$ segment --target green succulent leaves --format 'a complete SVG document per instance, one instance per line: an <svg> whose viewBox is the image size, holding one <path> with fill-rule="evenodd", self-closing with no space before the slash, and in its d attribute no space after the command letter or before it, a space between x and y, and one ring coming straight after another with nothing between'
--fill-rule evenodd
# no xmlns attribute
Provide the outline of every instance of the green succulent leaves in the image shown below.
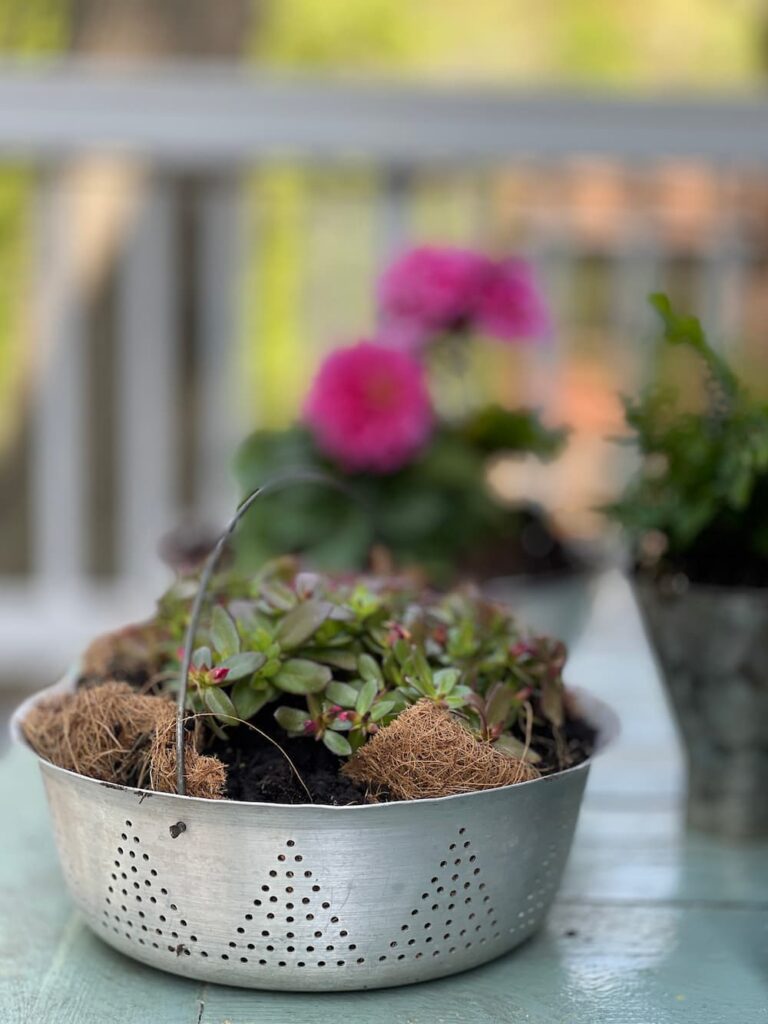
<svg viewBox="0 0 768 1024"><path fill-rule="evenodd" d="M221 659L226 659L240 652L240 639L234 622L226 610L218 604L213 610L210 637L212 646Z"/></svg>
<svg viewBox="0 0 768 1024"><path fill-rule="evenodd" d="M290 737L306 737L323 743L334 755L345 758L411 704L426 698L457 713L477 736L519 751L524 748L525 723L532 717L557 731L563 723L563 645L522 635L510 614L463 592L428 598L406 586L370 586L358 581L340 583L296 573L292 563L283 560L265 569L254 582L230 576L217 580L214 606L201 625L190 673L189 701L193 710L213 717L215 731L249 721L270 706L277 725ZM177 616L176 603L168 594L163 600L157 622L162 627L165 608Z"/></svg>
<svg viewBox="0 0 768 1024"><path fill-rule="evenodd" d="M235 654L221 662L221 667L228 670L226 679L228 683L249 678L265 665L267 660L266 655L260 652L249 651Z"/></svg>
<svg viewBox="0 0 768 1024"><path fill-rule="evenodd" d="M326 694L329 700L343 708L354 708L358 698L358 690L353 686L349 684L341 682L333 682L327 687Z"/></svg>
<svg viewBox="0 0 768 1024"><path fill-rule="evenodd" d="M662 322L660 356L682 349L694 355L694 373L686 373L686 389L662 388L658 381L638 396L623 400L630 441L641 454L641 464L620 498L603 510L625 529L639 562L656 568L657 563L700 580L707 569L719 562L717 572L738 574L756 563L768 564L768 403L751 395L721 354L711 346L698 319L677 313L665 295L653 295L650 300ZM704 581L723 583L740 581L719 577ZM662 369L670 359L659 359Z"/></svg>
<svg viewBox="0 0 768 1024"><path fill-rule="evenodd" d="M304 733L306 723L311 720L306 709L302 710L296 708L284 707L279 707L274 714L275 719L284 730L291 735L300 735Z"/></svg>
<svg viewBox="0 0 768 1024"><path fill-rule="evenodd" d="M293 607L279 623L275 635L283 650L292 650L307 642L325 621L333 611L333 605L326 601L320 600L310 600Z"/></svg>
<svg viewBox="0 0 768 1024"><path fill-rule="evenodd" d="M352 754L353 749L348 739L339 733L333 731L329 731L323 735L323 742L330 751L340 757L346 757Z"/></svg>
<svg viewBox="0 0 768 1024"><path fill-rule="evenodd" d="M261 687L255 686L252 681L243 678L233 687L231 696L239 718L244 721L251 719L268 703L274 700L277 694L275 689L268 685Z"/></svg>
<svg viewBox="0 0 768 1024"><path fill-rule="evenodd" d="M284 661L272 680L275 687L283 692L300 695L313 694L322 692L331 681L332 677L331 670L325 665L305 659L293 658Z"/></svg>
<svg viewBox="0 0 768 1024"><path fill-rule="evenodd" d="M226 724L235 724L239 717L236 707L229 695L223 689L216 687L212 687L204 690L204 701L207 708Z"/></svg>

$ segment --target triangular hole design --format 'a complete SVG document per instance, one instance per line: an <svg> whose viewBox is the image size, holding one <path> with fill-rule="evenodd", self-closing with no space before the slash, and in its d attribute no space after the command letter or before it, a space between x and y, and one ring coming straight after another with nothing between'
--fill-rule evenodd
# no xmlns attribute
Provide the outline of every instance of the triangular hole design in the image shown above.
<svg viewBox="0 0 768 1024"><path fill-rule="evenodd" d="M123 830L116 845L102 919L102 926L127 939L155 949L164 949L178 957L189 956L194 952L205 958L209 953L199 947L198 937L158 875L130 820L125 820Z"/></svg>
<svg viewBox="0 0 768 1024"><path fill-rule="evenodd" d="M222 953L207 950L159 876L129 819L116 845L101 925L128 940L180 957L196 955L264 967L337 968L364 964L372 956L348 931L315 873L307 864L294 839L287 840ZM445 958L501 938L497 917L466 827L459 827L409 915L376 958L379 963L392 963L408 959ZM537 915L537 903L527 913Z"/></svg>
<svg viewBox="0 0 768 1024"><path fill-rule="evenodd" d="M425 885L417 905L412 909L410 917L401 924L399 932L389 943L389 948L378 956L378 962L402 961L407 959L438 958L460 953L501 937L495 910L483 878L481 867L466 828L460 827L442 859Z"/></svg>
<svg viewBox="0 0 768 1024"><path fill-rule="evenodd" d="M288 839L238 928L236 940L228 944L240 954L241 962L255 961L259 966L282 967L343 967L365 964L365 958L332 906L327 894L323 892L322 883L308 866L295 841Z"/></svg>

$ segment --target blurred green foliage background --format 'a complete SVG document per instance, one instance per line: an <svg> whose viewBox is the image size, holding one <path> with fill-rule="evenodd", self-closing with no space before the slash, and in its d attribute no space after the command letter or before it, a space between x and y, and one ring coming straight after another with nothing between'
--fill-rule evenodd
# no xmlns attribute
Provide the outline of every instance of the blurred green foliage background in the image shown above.
<svg viewBox="0 0 768 1024"><path fill-rule="evenodd" d="M351 4L347 0L281 0L263 5L251 47L253 54L269 66L389 75L394 73L459 81L533 82L656 87L669 84L718 87L752 85L761 79L764 68L765 5L758 0L564 0L374 0Z"/></svg>
<svg viewBox="0 0 768 1024"><path fill-rule="evenodd" d="M271 71L426 80L446 83L644 89L749 89L762 83L768 61L768 10L761 0L534 0L321 0L251 0L240 5L247 29L237 58ZM302 356L307 338L307 320L315 313L311 330L332 343L350 329L364 331L371 326L370 287L377 271L371 234L376 225L357 215L374 193L374 173L337 179L339 199L325 223L314 223L312 238L306 237L310 193L320 186L326 197L334 191L333 175L290 165L261 170L251 186L250 216L258 236L258 254L248 261L243 289L243 358L261 423L281 424L292 418L312 367ZM0 451L7 442L20 402L19 371L29 272L29 240L33 193L30 171L5 165L0 171ZM73 46L73 26L86 4L92 14L99 0L0 0L0 51L6 58L27 60L67 55ZM426 190L413 209L412 236L454 241L466 238L473 213L469 192ZM308 245L321 248L342 237L332 272L345 277L345 310L338 315L309 291L301 270Z"/></svg>

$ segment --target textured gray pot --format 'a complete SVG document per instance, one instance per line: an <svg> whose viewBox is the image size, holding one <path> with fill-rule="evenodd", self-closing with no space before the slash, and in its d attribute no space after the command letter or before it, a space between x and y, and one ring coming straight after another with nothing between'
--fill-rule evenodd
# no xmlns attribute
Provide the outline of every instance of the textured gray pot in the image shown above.
<svg viewBox="0 0 768 1024"><path fill-rule="evenodd" d="M598 571L592 569L565 574L520 575L492 578L482 585L483 594L493 600L508 605L519 621L538 634L555 637L564 641L570 649L581 635L591 612L599 576Z"/></svg>
<svg viewBox="0 0 768 1024"><path fill-rule="evenodd" d="M691 585L679 592L644 580L635 580L635 591L648 634L658 659L685 746L688 771L688 821L691 826L735 838L768 835L768 590Z"/></svg>

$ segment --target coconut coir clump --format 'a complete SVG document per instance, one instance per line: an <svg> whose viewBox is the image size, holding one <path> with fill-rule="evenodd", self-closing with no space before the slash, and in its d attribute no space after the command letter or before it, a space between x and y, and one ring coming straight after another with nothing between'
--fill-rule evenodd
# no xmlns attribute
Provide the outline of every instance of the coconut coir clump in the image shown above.
<svg viewBox="0 0 768 1024"><path fill-rule="evenodd" d="M95 637L82 656L82 667L79 686L95 686L108 681L125 681L135 689L145 691L151 687L154 675L161 668L161 659L158 629L151 623L141 623Z"/></svg>
<svg viewBox="0 0 768 1024"><path fill-rule="evenodd" d="M169 706L154 731L149 754L149 764L151 787L154 791L177 793L176 772L177 767L176 746L176 716L174 706ZM187 795L219 800L224 795L227 771L223 762L214 756L202 755L197 751L192 733L186 733L185 738L185 756L184 765Z"/></svg>
<svg viewBox="0 0 768 1024"><path fill-rule="evenodd" d="M175 780L174 705L166 698L139 694L125 682L111 681L102 684L51 697L35 705L22 721L22 730L29 743L40 756L58 766L98 780L140 788L152 788L159 791L176 792ZM188 739L185 768L189 795L213 798L222 795L225 784L226 768L217 758L199 755L191 735Z"/></svg>
<svg viewBox="0 0 768 1024"><path fill-rule="evenodd" d="M422 700L399 715L392 723L381 730L352 756L342 770L348 778L375 788L383 787L395 798L405 800L439 797L499 787L539 778L539 772L525 761L505 755L488 744L477 740L446 710L427 700Z"/></svg>
<svg viewBox="0 0 768 1024"><path fill-rule="evenodd" d="M145 781L149 741L169 702L161 698L139 695L124 682L112 681L98 686L51 697L37 704L29 711L22 724L25 737L38 754L58 766L95 779L129 785L140 785Z"/></svg>
<svg viewBox="0 0 768 1024"><path fill-rule="evenodd" d="M186 761L187 792L192 796L286 803L356 804L371 799L413 799L442 796L508 785L538 777L540 772L524 761L510 757L473 738L453 715L425 700L405 712L375 736L339 772L339 760L315 740L299 739L286 744L292 763L287 760L285 749L267 742L268 737L244 728L233 730L225 740L214 741L206 756L199 753L195 732L187 732ZM62 767L104 781L165 792L176 792L175 712L173 704L166 698L139 694L126 683L114 681L43 700L30 711L21 726L31 746L45 759ZM590 729L588 735L571 737L568 748L577 764L590 752L594 736ZM264 724L265 732L277 730L273 722Z"/></svg>

